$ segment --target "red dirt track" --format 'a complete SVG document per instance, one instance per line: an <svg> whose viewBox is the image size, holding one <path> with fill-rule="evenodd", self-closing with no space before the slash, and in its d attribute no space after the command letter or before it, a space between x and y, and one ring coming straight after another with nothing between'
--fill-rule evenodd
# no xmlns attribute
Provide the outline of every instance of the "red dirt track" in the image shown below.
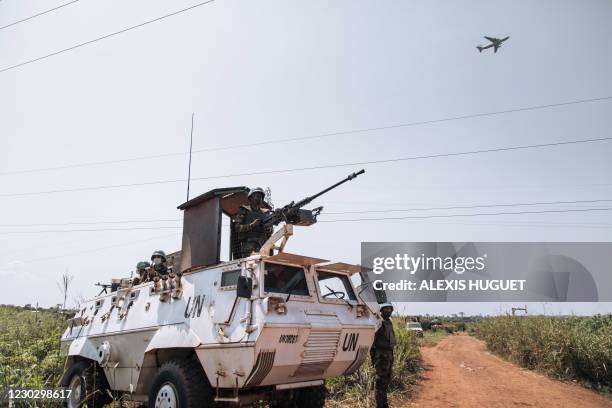
<svg viewBox="0 0 612 408"><path fill-rule="evenodd" d="M585 388L575 384L556 381L529 370L520 368L497 357L488 352L483 342L466 335L453 335L442 340L434 347L421 348L425 366L424 379L417 393L415 401L403 404L404 408L418 407L437 408L445 407L462 408L482 407L493 408L501 407L574 408L612 408L612 402Z"/></svg>

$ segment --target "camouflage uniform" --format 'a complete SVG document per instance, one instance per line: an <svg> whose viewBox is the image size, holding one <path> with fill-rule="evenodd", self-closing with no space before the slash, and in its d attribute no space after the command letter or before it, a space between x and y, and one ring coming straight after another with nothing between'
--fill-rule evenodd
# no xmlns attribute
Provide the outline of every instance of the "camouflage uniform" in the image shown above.
<svg viewBox="0 0 612 408"><path fill-rule="evenodd" d="M264 228L261 224L253 228L249 224L258 219L262 219L270 210L262 207L258 209L254 209L247 205L242 205L234 218L234 232L236 235L236 245L233 251L233 258L236 259L250 256L252 252L259 251L261 247L271 235L273 231L273 227Z"/></svg>
<svg viewBox="0 0 612 408"><path fill-rule="evenodd" d="M390 319L383 319L381 326L375 335L374 343L370 351L372 362L376 372L375 394L376 404L376 408L388 408L387 393L391 381L393 362L393 350L395 343L395 337L392 323Z"/></svg>
<svg viewBox="0 0 612 408"><path fill-rule="evenodd" d="M142 274L134 278L132 284L134 286L144 283L149 281L149 275L148 271L144 271Z"/></svg>
<svg viewBox="0 0 612 408"><path fill-rule="evenodd" d="M136 268L138 275L138 276L133 279L133 281L132 285L135 286L142 283L148 282L150 279L149 272L150 266L151 266L149 262L145 261L142 261L137 263Z"/></svg>

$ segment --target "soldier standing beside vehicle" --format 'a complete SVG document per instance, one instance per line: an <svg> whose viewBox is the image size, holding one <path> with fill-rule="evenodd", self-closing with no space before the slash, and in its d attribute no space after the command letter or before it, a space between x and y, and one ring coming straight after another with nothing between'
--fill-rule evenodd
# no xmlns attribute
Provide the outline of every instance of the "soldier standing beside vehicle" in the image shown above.
<svg viewBox="0 0 612 408"><path fill-rule="evenodd" d="M234 218L234 231L237 238L235 254L234 259L250 256L252 252L257 252L265 242L271 235L273 230L273 226L262 226L262 220L270 210L264 206L264 190L258 187L251 190L248 195L249 204L241 206L238 212Z"/></svg>
<svg viewBox="0 0 612 408"><path fill-rule="evenodd" d="M380 305L381 315L383 319L382 324L375 334L375 338L370 353L372 361L376 374L375 392L376 408L388 408L387 393L391 381L393 362L393 351L395 344L395 336L392 323L390 318L393 311L393 307L391 303L384 303Z"/></svg>

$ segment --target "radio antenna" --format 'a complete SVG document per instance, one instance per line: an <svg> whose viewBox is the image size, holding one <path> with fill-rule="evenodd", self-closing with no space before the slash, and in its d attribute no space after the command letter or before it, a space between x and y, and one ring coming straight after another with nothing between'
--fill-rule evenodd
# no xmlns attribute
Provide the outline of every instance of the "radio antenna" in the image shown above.
<svg viewBox="0 0 612 408"><path fill-rule="evenodd" d="M191 168L192 154L193 134L194 124L194 113L192 113L191 122L190 142L189 155L188 173L187 188L187 197L186 201L189 201L190 181Z"/></svg>

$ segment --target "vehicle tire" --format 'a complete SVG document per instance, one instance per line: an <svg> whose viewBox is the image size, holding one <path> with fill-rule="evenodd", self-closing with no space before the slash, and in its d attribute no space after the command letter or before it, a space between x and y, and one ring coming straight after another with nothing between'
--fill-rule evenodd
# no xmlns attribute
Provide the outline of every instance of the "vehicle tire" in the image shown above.
<svg viewBox="0 0 612 408"><path fill-rule="evenodd" d="M199 408L212 407L214 404L212 390L199 361L194 358L188 358L183 360L174 360L164 363L157 372L153 380L149 393L149 408Z"/></svg>
<svg viewBox="0 0 612 408"><path fill-rule="evenodd" d="M321 386L309 387L296 390L296 394L294 399L296 408L323 408L325 404L326 394L326 390L325 385L319 385Z"/></svg>
<svg viewBox="0 0 612 408"><path fill-rule="evenodd" d="M68 408L101 408L106 404L110 403L111 399L107 392L109 387L105 377L96 363L91 361L79 361L66 371L61 381L61 387L71 390L70 398L64 402L64 406Z"/></svg>

